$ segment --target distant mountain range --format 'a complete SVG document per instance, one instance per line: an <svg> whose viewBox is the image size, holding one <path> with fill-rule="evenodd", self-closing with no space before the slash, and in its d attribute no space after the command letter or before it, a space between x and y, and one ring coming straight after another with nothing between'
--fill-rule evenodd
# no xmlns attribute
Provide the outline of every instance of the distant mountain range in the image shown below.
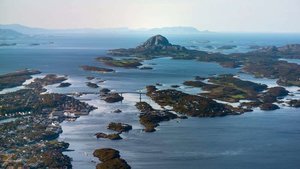
<svg viewBox="0 0 300 169"><path fill-rule="evenodd" d="M0 25L0 29L5 30L10 30L18 32L22 34L34 35L41 34L192 34L207 33L210 31L200 31L197 29L193 27L164 27L160 28L144 29L140 29L118 28L101 28L97 29L93 28L71 29L55 29L35 28L17 24L9 24L7 25ZM0 32L1 35L3 33L1 32Z"/></svg>
<svg viewBox="0 0 300 169"><path fill-rule="evenodd" d="M16 31L9 29L0 29L0 39L11 39L18 38L26 36L25 35Z"/></svg>

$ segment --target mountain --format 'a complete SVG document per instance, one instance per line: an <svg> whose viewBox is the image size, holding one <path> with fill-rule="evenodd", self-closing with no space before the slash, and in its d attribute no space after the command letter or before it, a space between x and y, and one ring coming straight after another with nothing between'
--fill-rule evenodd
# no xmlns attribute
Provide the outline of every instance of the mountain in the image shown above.
<svg viewBox="0 0 300 169"><path fill-rule="evenodd" d="M161 28L154 28L147 30L147 32L155 34L196 34L201 33L204 31L199 31L199 30L193 27L163 27Z"/></svg>
<svg viewBox="0 0 300 169"><path fill-rule="evenodd" d="M11 30L24 34L36 34L45 33L46 29L38 28L34 28L21 25L17 24L9 24L7 25L0 25L0 29L7 29Z"/></svg>
<svg viewBox="0 0 300 169"><path fill-rule="evenodd" d="M16 31L25 34L33 35L38 34L147 34L151 35L156 34L167 34L165 35L172 34L192 34L207 33L207 31L200 31L197 29L193 27L164 27L160 28L142 29L130 29L125 27L117 28L92 28L70 29L55 29L35 28L17 24L10 24L8 25L0 25L0 29L8 29Z"/></svg>
<svg viewBox="0 0 300 169"><path fill-rule="evenodd" d="M26 36L25 35L16 31L9 29L0 29L0 39L11 39L18 38Z"/></svg>
<svg viewBox="0 0 300 169"><path fill-rule="evenodd" d="M152 37L151 37L145 42L141 45L139 47L147 48L154 47L160 47L169 46L173 45L169 43L168 39L161 35L157 35Z"/></svg>
<svg viewBox="0 0 300 169"><path fill-rule="evenodd" d="M122 49L117 49L109 50L108 53L112 55L121 56L133 56L133 55L141 57L146 57L144 58L155 56L169 56L178 55L181 53L191 52L183 46L170 44L167 38L161 35L156 35L151 37L147 40L141 45L134 48L125 49L121 48Z"/></svg>
<svg viewBox="0 0 300 169"><path fill-rule="evenodd" d="M186 48L182 46L177 45L173 45L170 43L169 42L167 38L161 35L157 35L150 37L148 40L141 45L135 48L136 50L140 52L142 51L147 52L160 50L173 51L181 51L186 50Z"/></svg>

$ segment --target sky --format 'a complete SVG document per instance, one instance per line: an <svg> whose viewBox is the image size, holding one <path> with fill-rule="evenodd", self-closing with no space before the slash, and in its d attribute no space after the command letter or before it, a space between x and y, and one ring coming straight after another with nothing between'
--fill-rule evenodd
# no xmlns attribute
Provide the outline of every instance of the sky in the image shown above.
<svg viewBox="0 0 300 169"><path fill-rule="evenodd" d="M64 29L67 28L113 28L118 27L141 28L147 28L177 26L191 26L201 30L205 30L223 32L300 32L300 0L0 0L0 24L20 24L35 27Z"/></svg>

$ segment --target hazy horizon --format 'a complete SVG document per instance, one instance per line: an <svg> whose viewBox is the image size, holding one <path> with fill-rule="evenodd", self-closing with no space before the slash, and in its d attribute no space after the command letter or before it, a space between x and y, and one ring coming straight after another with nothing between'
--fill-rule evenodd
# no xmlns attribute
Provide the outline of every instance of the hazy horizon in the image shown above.
<svg viewBox="0 0 300 169"><path fill-rule="evenodd" d="M203 1L191 0L186 1L180 0L174 0L170 1L166 0L116 0L112 1L104 0L63 0L45 0L40 3L33 0L0 0L0 24L19 24L31 27L54 29L102 28L128 28L133 29L150 28L173 27L181 26L194 27L201 31L207 30L215 32L254 32L277 33L300 33L300 23L297 21L300 15L300 9L299 11L300 1L296 0L288 0L284 1L278 0L267 0L263 3L258 0L249 1L233 0L201 0Z"/></svg>

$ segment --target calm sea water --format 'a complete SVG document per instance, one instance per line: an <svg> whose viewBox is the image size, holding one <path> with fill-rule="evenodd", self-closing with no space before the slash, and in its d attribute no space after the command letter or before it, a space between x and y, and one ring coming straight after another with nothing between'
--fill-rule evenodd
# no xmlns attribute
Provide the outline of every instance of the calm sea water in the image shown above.
<svg viewBox="0 0 300 169"><path fill-rule="evenodd" d="M284 107L280 110L265 112L258 110L238 116L230 116L219 118L190 118L186 120L176 120L162 123L154 133L144 133L138 121L138 112L133 105L139 100L139 96L132 94L124 94L125 100L121 103L108 104L104 102L96 95L83 95L81 99L87 98L89 103L99 108L86 116L82 116L74 122L62 122L63 132L59 139L70 143L70 149L75 150L64 153L73 158L73 167L78 169L87 168L94 168L98 160L93 157L92 153L96 148L109 147L116 148L121 152L121 156L134 168L140 169L165 168L179 169L186 168L229 168L279 168L300 168L300 147L299 143L300 137L300 113L298 109ZM231 73L237 74L242 78L274 86L276 80L264 79L257 79L250 75L239 73L238 69L223 68L215 63L207 63L190 60L173 60L169 58L163 58L145 61L143 64L152 66L154 70L141 70L117 68L117 73L99 74L84 71L80 69L80 65L87 65L106 66L94 61L95 57L104 56L107 49L125 47L123 48L133 47L143 42L148 36L72 36L63 36L33 37L24 39L4 41L5 42L17 42L17 46L0 48L0 74L26 68L40 69L44 73L54 73L68 76L68 81L72 83L70 87L62 89L54 85L46 87L51 92L98 91L85 86L87 76L94 76L98 78L92 81L106 80L98 85L102 87L107 87L117 91L134 91L143 90L146 85L158 83L163 83L162 88L168 88L173 84L181 85L179 90L190 93L199 93L200 89L182 86L183 81L193 79L194 75L207 76L216 74ZM250 50L248 46L257 45L284 45L290 43L300 43L300 35L242 34L213 34L194 36L172 36L168 37L171 43L183 45L192 48L208 50L205 46L210 45L215 48L209 50L226 53L235 52L244 52ZM93 136L97 132L110 132L105 128L111 121L127 123L133 125L133 130L128 133L122 134L123 140L115 141L97 139ZM222 51L216 48L225 45L237 45L235 49ZM141 99L148 102L158 109L159 107L145 96ZM298 88L287 88L299 96ZM124 112L119 114L111 113L116 109L120 109ZM37 46L30 46L31 43L41 43ZM291 60L291 62L300 62Z"/></svg>

